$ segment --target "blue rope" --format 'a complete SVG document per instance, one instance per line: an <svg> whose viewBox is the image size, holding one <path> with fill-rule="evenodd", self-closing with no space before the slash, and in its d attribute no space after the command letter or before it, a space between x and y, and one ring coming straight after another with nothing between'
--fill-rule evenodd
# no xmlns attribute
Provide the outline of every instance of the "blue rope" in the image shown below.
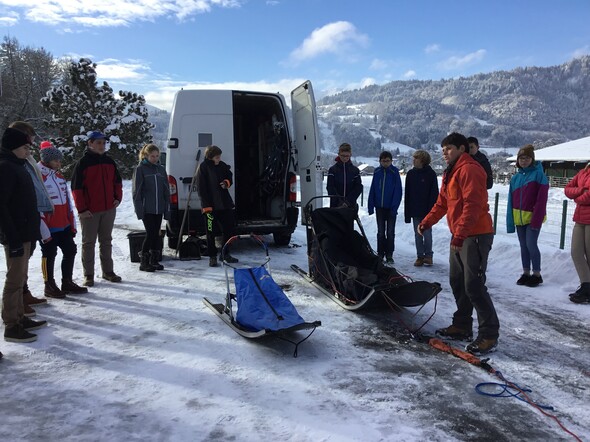
<svg viewBox="0 0 590 442"><path fill-rule="evenodd" d="M529 388L523 388L512 382L508 383L500 371L496 371L495 374L505 383L489 382L483 382L476 385L475 389L478 394L491 397L514 397L524 402L530 403L530 401L520 396L523 393L529 393L533 391ZM545 410L554 410L554 407L547 405L543 405L532 402L535 406ZM496 387L500 390L496 393L492 392L484 391L486 387L492 387L490 386ZM510 391L512 390L517 392Z"/></svg>

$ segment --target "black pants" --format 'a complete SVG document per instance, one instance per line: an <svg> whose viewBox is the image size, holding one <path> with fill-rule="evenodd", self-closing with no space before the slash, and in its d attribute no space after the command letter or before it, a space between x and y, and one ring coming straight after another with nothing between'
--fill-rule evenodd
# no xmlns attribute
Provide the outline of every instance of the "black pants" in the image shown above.
<svg viewBox="0 0 590 442"><path fill-rule="evenodd" d="M52 232L52 240L46 243L41 243L42 257L42 266L43 276L45 281L54 280L54 270L57 253L57 249L60 248L63 255L61 266L62 279L72 280L75 257L77 253L77 247L74 241L72 232L70 226L62 231Z"/></svg>
<svg viewBox="0 0 590 442"><path fill-rule="evenodd" d="M234 234L235 228L235 219L234 210L230 209L231 210L219 210L207 213L206 215L206 223L208 255L211 257L216 257L218 251L215 242L215 226L218 225L223 235L223 241L224 245Z"/></svg>
<svg viewBox="0 0 590 442"><path fill-rule="evenodd" d="M142 245L142 254L147 253L151 250L160 250L160 231L163 215L161 214L144 214L142 221L144 225L146 233L144 241Z"/></svg>

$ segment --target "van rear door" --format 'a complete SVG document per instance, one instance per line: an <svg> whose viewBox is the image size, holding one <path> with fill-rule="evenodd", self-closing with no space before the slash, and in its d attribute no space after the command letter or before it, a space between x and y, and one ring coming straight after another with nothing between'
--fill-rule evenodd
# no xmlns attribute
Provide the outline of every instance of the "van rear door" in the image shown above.
<svg viewBox="0 0 590 442"><path fill-rule="evenodd" d="M318 148L317 149L318 133L316 107L311 81L307 81L291 92L291 100L293 116L294 134L294 142L297 152L297 172L299 175L301 198L301 204L303 208L313 197L322 195L322 173L320 168ZM322 198L313 201L312 206L315 208L322 207ZM302 211L302 223L305 223L304 209Z"/></svg>

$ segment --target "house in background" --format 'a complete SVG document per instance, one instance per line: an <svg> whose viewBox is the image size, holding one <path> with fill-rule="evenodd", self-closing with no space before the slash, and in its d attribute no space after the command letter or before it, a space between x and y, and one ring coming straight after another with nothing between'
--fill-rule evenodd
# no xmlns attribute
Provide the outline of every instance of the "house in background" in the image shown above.
<svg viewBox="0 0 590 442"><path fill-rule="evenodd" d="M555 187L563 187L582 169L590 162L590 136L587 137L563 143L541 149L535 150L535 160L541 162L544 170L549 180L549 185ZM516 155L507 158L507 161L511 161L515 162L517 158Z"/></svg>

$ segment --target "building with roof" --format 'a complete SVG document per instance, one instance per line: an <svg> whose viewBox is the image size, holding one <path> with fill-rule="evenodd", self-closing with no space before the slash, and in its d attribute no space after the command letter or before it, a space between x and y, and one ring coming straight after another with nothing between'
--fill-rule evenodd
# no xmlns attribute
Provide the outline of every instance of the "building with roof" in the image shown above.
<svg viewBox="0 0 590 442"><path fill-rule="evenodd" d="M550 185L556 187L563 187L582 169L590 162L590 136L583 138L570 141L541 149L535 150L535 160L541 162L544 170L549 180ZM507 158L507 161L516 161L517 156L515 155Z"/></svg>

